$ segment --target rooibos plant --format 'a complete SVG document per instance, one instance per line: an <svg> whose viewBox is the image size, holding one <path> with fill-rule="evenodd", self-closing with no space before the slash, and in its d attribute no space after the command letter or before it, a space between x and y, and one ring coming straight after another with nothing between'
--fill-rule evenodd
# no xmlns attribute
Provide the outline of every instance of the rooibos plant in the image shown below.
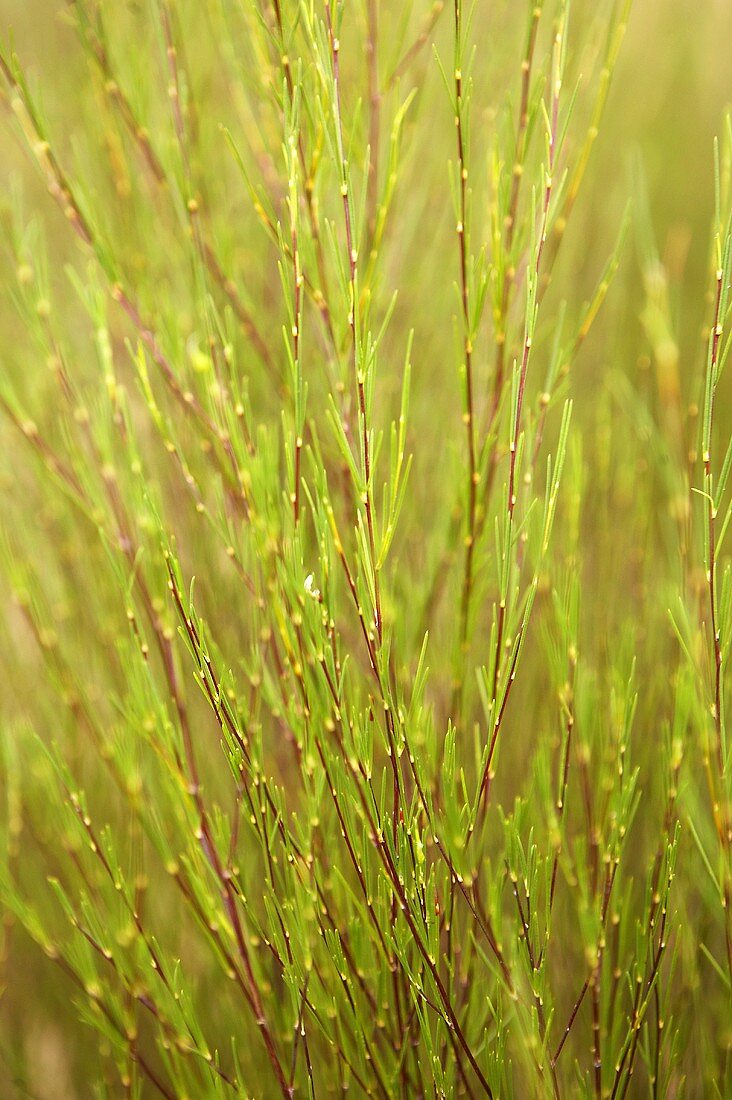
<svg viewBox="0 0 732 1100"><path fill-rule="evenodd" d="M291 1095L469 1096L725 1094L730 1037L719 1031L730 1010L730 773L724 704L732 587L725 553L731 449L719 442L719 380L729 348L729 126L718 159L713 290L704 399L684 408L673 313L643 202L636 218L646 300L639 339L655 369L651 396L628 382L621 352L594 353L608 380L592 402L573 378L619 267L627 222L611 223L618 242L578 279L575 215L631 5L536 3L495 16L476 7L287 2L195 5L156 0L143 9L76 0L63 13L77 35L70 76L44 72L43 85L60 89L51 116L10 48L0 58L13 125L66 225L26 179L9 194L6 221L15 306L0 392L6 437L16 449L4 536L3 901L6 931L4 1045L10 1088L62 1095L263 1096ZM652 541L653 591L635 550Z"/></svg>

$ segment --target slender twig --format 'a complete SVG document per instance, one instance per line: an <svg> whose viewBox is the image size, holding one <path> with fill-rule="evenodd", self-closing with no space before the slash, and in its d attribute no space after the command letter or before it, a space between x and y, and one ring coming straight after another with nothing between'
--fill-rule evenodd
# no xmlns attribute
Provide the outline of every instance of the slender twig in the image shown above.
<svg viewBox="0 0 732 1100"><path fill-rule="evenodd" d="M463 340L463 359L462 368L464 377L463 416L467 441L467 502L465 547L459 627L459 651L453 698L453 716L458 720L462 699L468 644L470 609L473 590L477 497L480 476L478 471L474 416L473 341L469 279L468 167L465 125L464 79L461 67L464 47L462 0L454 0L455 65L454 70L454 117L457 147L458 193L458 217L456 229L458 243Z"/></svg>

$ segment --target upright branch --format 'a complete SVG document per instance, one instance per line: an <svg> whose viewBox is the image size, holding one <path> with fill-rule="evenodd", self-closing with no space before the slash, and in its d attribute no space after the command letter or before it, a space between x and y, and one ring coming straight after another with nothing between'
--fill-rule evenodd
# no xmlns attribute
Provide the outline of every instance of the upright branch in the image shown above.
<svg viewBox="0 0 732 1100"><path fill-rule="evenodd" d="M302 299L304 281L298 237L298 218L299 200L297 142L293 132L286 137L285 152L288 168L288 196L287 200L290 228L290 255L292 271L292 293L290 343L289 351L294 398L293 483L290 499L292 504L294 524L298 526L300 515L300 497L301 463L305 415L305 397L301 359Z"/></svg>
<svg viewBox="0 0 732 1100"><path fill-rule="evenodd" d="M458 186L458 212L456 231L458 244L463 338L462 352L463 396L463 414L467 443L467 506L464 563L460 615L458 666L453 697L453 713L461 707L464 679L463 667L468 646L470 607L473 585L477 499L477 493L480 477L478 472L474 417L473 341L469 266L468 197L468 163L466 141L467 109L463 71L463 21L462 0L454 0L455 63L454 68L454 118L457 148Z"/></svg>
<svg viewBox="0 0 732 1100"><path fill-rule="evenodd" d="M336 348L336 340L329 303L330 299L325 258L315 193L315 167L308 164L303 133L298 129L297 138L297 150L303 182L303 188L311 236L315 249L319 286L311 288L313 299L320 314L331 344ZM292 63L287 47L281 0L272 0L272 4L278 33L280 61L290 107L294 104L296 92Z"/></svg>
<svg viewBox="0 0 732 1100"><path fill-rule="evenodd" d="M291 237L292 243L294 294L294 319L292 328L293 348L293 356L296 378L296 409L302 406L302 397L300 351L300 336L302 320L301 302L302 294L303 277L300 266L300 259L297 241L297 228L293 222ZM295 525L298 525L300 509L300 484L301 456L303 441L299 417L296 412L296 429L294 449L294 479L292 500Z"/></svg>
<svg viewBox="0 0 732 1100"><path fill-rule="evenodd" d="M527 378L538 311L538 288L547 236L556 162L559 127L559 105L562 82L562 31L560 27L555 37L553 58L551 100L546 119L547 139L547 152L544 170L544 185L537 240L528 278L526 316L522 353L515 393L510 444L505 547L505 553L510 553L513 545L517 496L517 470ZM503 651L507 612L507 590L501 592L498 610L493 665L492 701L495 715L488 750L479 785L479 798L486 794L491 774L498 737L514 679L520 648L527 622L526 613L520 624L511 662L506 672L505 686L499 707L499 682L502 669L501 655Z"/></svg>
<svg viewBox="0 0 732 1100"><path fill-rule="evenodd" d="M502 229L504 262L499 295L499 304L496 310L495 353L491 399L488 414L486 434L490 435L497 413L504 386L508 313L516 272L511 258L516 231L519 202L528 142L529 102L533 61L543 0L532 7L529 20L525 51L521 66L521 87L519 113L511 177L511 187L508 208Z"/></svg>
<svg viewBox="0 0 732 1100"><path fill-rule="evenodd" d="M340 42L335 32L330 2L325 0L326 21L331 59L334 94L335 127L339 161L340 183L344 219L349 279L349 306L348 319L351 335L352 359L356 381L361 437L363 488L362 504L365 512L373 583L374 617L379 646L383 643L383 627L378 558L375 539L370 429L366 395L366 371L369 367L363 361L361 346L361 323L358 288L358 252L355 241L352 208L349 186L349 171L345 152L342 117L340 63Z"/></svg>
<svg viewBox="0 0 732 1100"><path fill-rule="evenodd" d="M513 421L513 429L510 447L508 508L509 518L512 524L516 502L516 465L519 439L521 428L526 382L537 313L537 295L543 255L546 243L554 178L558 132L559 99L562 83L560 61L562 44L561 31L555 37L554 66L549 123L547 129L548 152L545 173L543 201L538 241L528 288L527 319L518 384L518 390Z"/></svg>
<svg viewBox="0 0 732 1100"><path fill-rule="evenodd" d="M378 0L367 0L367 13L368 29L366 45L366 52L368 73L369 121L369 160L367 190L367 220L366 225L368 238L369 252L373 246L377 225L379 166L379 152L381 121L381 94L379 84L378 59L379 17L378 8Z"/></svg>
<svg viewBox="0 0 732 1100"><path fill-rule="evenodd" d="M728 974L732 984L732 821L728 784L728 751L726 727L724 685L724 656L721 632L718 574L718 547L721 539L718 535L716 521L729 470L729 450L717 486L713 468L713 437L718 381L729 344L723 349L722 342L729 305L730 277L732 273L732 225L728 225L724 241L717 237L717 260L715 302L708 349L702 443L702 454L706 516L705 561L713 661L711 712L715 730L714 749L717 771L716 782L712 780L715 825L724 859L721 884Z"/></svg>
<svg viewBox="0 0 732 1100"><path fill-rule="evenodd" d="M710 334L708 396L708 411L702 460L704 469L705 497L707 512L707 579L714 662L714 679L712 711L715 729L717 761L721 778L724 773L726 754L722 682L722 654L718 621L717 592L716 527L717 509L714 498L714 476L712 466L712 435L713 431L720 342L723 331L724 270L720 267L716 272L716 286L713 325Z"/></svg>

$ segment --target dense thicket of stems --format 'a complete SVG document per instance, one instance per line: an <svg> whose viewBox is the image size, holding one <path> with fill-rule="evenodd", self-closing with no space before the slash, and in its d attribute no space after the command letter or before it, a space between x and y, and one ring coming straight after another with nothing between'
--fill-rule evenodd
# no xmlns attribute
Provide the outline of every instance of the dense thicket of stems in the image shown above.
<svg viewBox="0 0 732 1100"><path fill-rule="evenodd" d="M659 255L640 167L632 213L581 203L631 8L631 2L391 5L375 0L152 0L144 6L73 0L62 9L68 74L1 45L2 109L18 174L4 192L2 432L2 722L0 729L0 1093L10 1096L243 1096L517 1097L725 1095L732 1086L732 786L727 716L732 584L727 546L732 448L724 421L732 274L732 129L727 119L714 153L716 192L708 284L694 287L705 321L706 366L682 370L683 318L671 299L669 254ZM604 307L613 295L629 336L620 343ZM589 245L578 212L615 246Z"/></svg>

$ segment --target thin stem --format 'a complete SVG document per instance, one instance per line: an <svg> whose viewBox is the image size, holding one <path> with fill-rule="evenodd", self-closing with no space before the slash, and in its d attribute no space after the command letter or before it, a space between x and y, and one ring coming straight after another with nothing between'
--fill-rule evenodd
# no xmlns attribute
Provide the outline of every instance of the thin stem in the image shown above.
<svg viewBox="0 0 732 1100"><path fill-rule="evenodd" d="M366 52L368 76L369 122L369 162L366 205L367 251L370 253L376 235L379 176L379 158L381 103L378 66L379 23L378 0L367 0L367 10L368 30L366 44Z"/></svg>
<svg viewBox="0 0 732 1100"><path fill-rule="evenodd" d="M458 218L456 230L458 244L463 337L463 358L462 369L464 374L463 419L467 441L467 505L465 547L460 611L459 644L453 701L453 715L458 721L462 702L467 652L471 601L473 590L477 497L480 476L478 471L474 418L473 342L469 277L468 176L465 124L464 82L462 70L463 44L463 23L462 0L454 0L455 65L454 71L455 109L454 118L457 148L458 188Z"/></svg>
<svg viewBox="0 0 732 1100"><path fill-rule="evenodd" d="M352 362L356 381L361 437L364 489L362 503L365 511L374 588L374 616L379 645L383 643L383 624L380 581L374 529L371 449L369 420L366 399L366 381L364 369L360 362L360 307L358 291L358 253L355 242L348 178L348 166L345 158L341 100L340 57L340 41L335 35L330 3L326 0L325 8L334 87L334 107L336 131L340 162L341 188L349 277L349 327L351 332Z"/></svg>
<svg viewBox="0 0 732 1100"><path fill-rule="evenodd" d="M533 61L543 3L536 3L532 9L524 56L521 66L521 87L519 113L512 172L511 192L503 229L503 244L504 264L495 337L496 350L493 371L492 392L485 435L489 437L497 415L504 386L508 311L516 272L511 256L518 219L518 208L526 158L529 115L529 99Z"/></svg>
<svg viewBox="0 0 732 1100"><path fill-rule="evenodd" d="M716 528L717 508L714 497L714 480L712 466L712 444L721 338L723 333L724 319L722 315L725 273L721 266L716 273L715 303L709 353L708 409L704 452L702 456L705 488L704 497L707 509L707 582L714 665L712 710L715 732L715 747L719 786L718 805L714 807L715 821L722 851L724 855L723 883L722 887L726 956L729 977L732 984L732 873L729 868L732 861L732 812L725 787L727 753L723 685L723 657L718 614Z"/></svg>
<svg viewBox="0 0 732 1100"><path fill-rule="evenodd" d="M560 62L562 41L560 32L555 36L553 74L548 129L548 145L543 197L537 244L531 271L532 278L528 296L525 330L510 445L507 510L506 552L511 551L517 499L516 487L519 446L522 429L523 407L536 318L537 304L536 297L549 224L549 216L553 188L559 130L559 101L562 83ZM507 677L502 703L494 724L489 751L479 785L479 798L486 793L490 777L497 739L514 679L519 649L517 645ZM499 680L507 614L506 592L502 592L499 603L493 664L494 671L492 696L494 705L497 704ZM520 638L527 624L525 618L520 627Z"/></svg>

